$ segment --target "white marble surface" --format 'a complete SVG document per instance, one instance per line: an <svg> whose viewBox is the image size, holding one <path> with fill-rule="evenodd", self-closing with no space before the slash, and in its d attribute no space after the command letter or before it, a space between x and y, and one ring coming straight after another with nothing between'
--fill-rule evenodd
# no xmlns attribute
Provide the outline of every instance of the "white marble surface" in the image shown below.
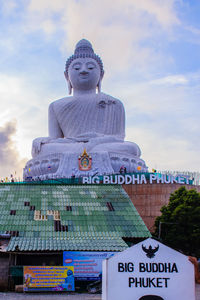
<svg viewBox="0 0 200 300"><path fill-rule="evenodd" d="M124 165L131 172L137 171L138 166L144 171L148 170L145 163L140 157L141 153L139 146L132 142L124 141L125 135L125 114L124 107L121 101L111 96L101 92L101 82L104 73L102 63L99 57L94 53L90 43L86 40L82 40L76 45L75 53L66 63L65 75L68 85L70 94L73 90L73 95L55 101L50 104L48 118L49 136L37 138L33 141L32 150L33 159L27 163L24 173L25 178L27 175L27 169L29 169L29 175L33 177L37 176L41 179L44 177L42 165L45 165L45 161L51 161L51 170L58 168L56 172L45 173L49 176L70 176L73 174L77 176L85 175L80 171L76 171L77 159L74 158L82 154L84 148L93 158L93 162L92 169L88 175L92 175L96 172L104 174L119 172L120 167ZM58 156L63 158L58 161L56 161Z"/></svg>

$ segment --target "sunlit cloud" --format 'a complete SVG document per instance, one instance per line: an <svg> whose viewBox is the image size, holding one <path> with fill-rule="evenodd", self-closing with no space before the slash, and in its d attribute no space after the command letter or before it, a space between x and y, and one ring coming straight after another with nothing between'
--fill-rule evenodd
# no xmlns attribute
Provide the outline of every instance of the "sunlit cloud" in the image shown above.
<svg viewBox="0 0 200 300"><path fill-rule="evenodd" d="M1 164L0 171L0 176L5 179L5 177L10 177L11 174L22 178L22 170L24 166L26 159L21 159L17 150L16 149L15 141L13 139L15 136L17 128L16 126L17 126L16 120L12 120L4 125L4 126L0 127L0 160Z"/></svg>
<svg viewBox="0 0 200 300"><path fill-rule="evenodd" d="M73 51L75 44L83 37L95 42L95 50L102 55L106 65L113 71L118 71L127 70L132 65L138 68L144 68L150 64L154 64L158 59L160 54L149 44L142 44L145 39L158 39L162 34L166 35L171 34L171 27L180 24L174 7L175 1L170 0L166 2L154 0L145 1L127 0L116 0L114 5L112 0L92 1L88 0L80 1L69 1L63 0L52 2L44 0L33 0L29 2L26 29L43 30L45 34L54 33L59 30L63 30L63 37L60 46L64 54L69 51Z"/></svg>
<svg viewBox="0 0 200 300"><path fill-rule="evenodd" d="M153 80L149 83L154 84L159 84L157 85L164 84L170 84L174 85L179 84L184 85L188 83L188 79L183 75L170 75L172 76L167 76L163 78L155 79L157 80Z"/></svg>

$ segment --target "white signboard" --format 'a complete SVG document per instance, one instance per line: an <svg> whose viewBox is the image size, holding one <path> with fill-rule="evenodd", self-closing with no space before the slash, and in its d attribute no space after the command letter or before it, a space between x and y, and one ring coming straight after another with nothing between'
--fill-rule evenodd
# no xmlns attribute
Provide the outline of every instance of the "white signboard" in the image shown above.
<svg viewBox="0 0 200 300"><path fill-rule="evenodd" d="M172 249L153 239L149 238L144 241L139 243L112 257L103 261L103 292L102 299L105 300L161 300L195 300L195 291L194 268L191 262L188 261L188 257Z"/></svg>

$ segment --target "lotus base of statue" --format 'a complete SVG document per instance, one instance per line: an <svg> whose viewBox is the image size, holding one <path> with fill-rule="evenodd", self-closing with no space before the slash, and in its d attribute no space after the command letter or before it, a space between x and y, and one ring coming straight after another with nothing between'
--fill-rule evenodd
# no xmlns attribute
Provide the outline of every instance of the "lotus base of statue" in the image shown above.
<svg viewBox="0 0 200 300"><path fill-rule="evenodd" d="M28 161L24 169L24 180L46 180L62 178L66 178L87 176L102 175L118 173L125 170L126 173L138 172L138 165L141 172L147 172L147 168L144 161L137 157L120 155L119 153L109 153L105 151L101 152L87 154L89 158L88 159L89 163L80 153L54 153L46 155L39 155L35 158ZM91 160L91 165L89 169L88 166L90 163L89 159Z"/></svg>

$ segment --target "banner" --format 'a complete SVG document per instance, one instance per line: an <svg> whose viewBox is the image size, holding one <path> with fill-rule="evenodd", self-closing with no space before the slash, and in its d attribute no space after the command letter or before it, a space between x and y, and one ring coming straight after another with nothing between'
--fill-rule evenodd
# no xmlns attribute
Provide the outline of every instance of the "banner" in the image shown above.
<svg viewBox="0 0 200 300"><path fill-rule="evenodd" d="M74 266L74 275L77 280L100 280L102 276L102 262L103 260L112 256L118 252L95 252L73 251L64 251L63 254L63 265L72 266Z"/></svg>
<svg viewBox="0 0 200 300"><path fill-rule="evenodd" d="M31 291L29 292L37 291L35 292L42 291L75 291L74 278L74 267L72 266L24 266L24 291Z"/></svg>

